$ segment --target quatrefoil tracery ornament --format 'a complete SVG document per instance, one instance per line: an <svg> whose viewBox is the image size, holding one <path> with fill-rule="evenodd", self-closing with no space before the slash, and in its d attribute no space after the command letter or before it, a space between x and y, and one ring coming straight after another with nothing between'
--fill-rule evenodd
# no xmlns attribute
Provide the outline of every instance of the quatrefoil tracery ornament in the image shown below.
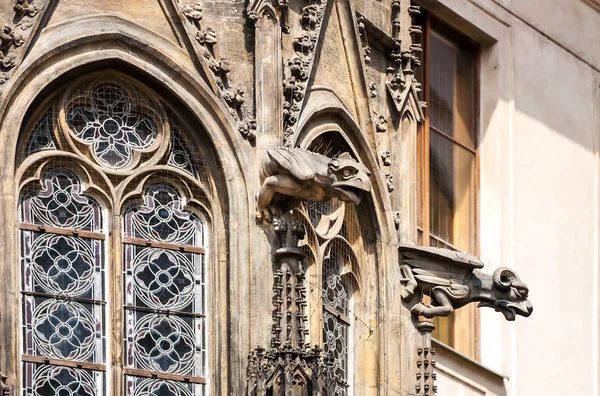
<svg viewBox="0 0 600 396"><path fill-rule="evenodd" d="M91 159L110 174L129 174L135 167L157 164L171 147L170 127L167 115L159 99L142 86L120 77L114 77L109 80L105 78L87 79L75 84L64 93L59 116L63 136L72 149Z"/></svg>

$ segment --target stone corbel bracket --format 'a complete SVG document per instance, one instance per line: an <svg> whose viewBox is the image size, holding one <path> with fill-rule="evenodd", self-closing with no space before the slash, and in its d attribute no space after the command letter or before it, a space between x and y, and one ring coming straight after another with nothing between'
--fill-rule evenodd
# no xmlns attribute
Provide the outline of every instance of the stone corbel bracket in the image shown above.
<svg viewBox="0 0 600 396"><path fill-rule="evenodd" d="M5 24L0 33L0 87L10 79L18 67L23 61L31 45L35 40L37 33L43 26L47 19L43 16L47 15L47 11L55 6L58 0L14 0L14 4L13 8L14 14L13 23Z"/></svg>
<svg viewBox="0 0 600 396"><path fill-rule="evenodd" d="M401 245L399 249L403 288L402 295L414 315L429 318L448 315L455 310L473 302L479 302L478 307L490 307L503 314L507 320L512 321L519 315L526 317L531 315L533 307L528 298L529 290L514 271L508 268L497 268L491 276L481 271L484 265L480 260L473 256L451 250L429 247ZM425 305L421 300L422 295L429 295L432 303Z"/></svg>

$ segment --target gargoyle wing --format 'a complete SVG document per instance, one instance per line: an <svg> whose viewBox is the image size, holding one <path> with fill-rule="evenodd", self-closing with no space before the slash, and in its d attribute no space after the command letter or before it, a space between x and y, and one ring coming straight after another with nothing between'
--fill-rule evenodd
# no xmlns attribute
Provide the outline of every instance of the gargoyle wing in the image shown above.
<svg viewBox="0 0 600 396"><path fill-rule="evenodd" d="M451 283L450 279L446 278L439 274L431 271L419 268L413 268L412 270L415 278L423 284L425 283L437 286L450 287Z"/></svg>
<svg viewBox="0 0 600 396"><path fill-rule="evenodd" d="M420 268L413 268L412 270L416 279L422 284L428 284L432 286L432 289L441 289L449 296L455 299L460 299L466 297L469 293L469 287L462 283L458 280L447 277L442 274Z"/></svg>
<svg viewBox="0 0 600 396"><path fill-rule="evenodd" d="M304 153L299 153L286 149L272 149L267 151L268 157L282 168L288 171L291 175L300 180L311 180L315 178L315 172L311 163L307 159L305 155L298 155Z"/></svg>

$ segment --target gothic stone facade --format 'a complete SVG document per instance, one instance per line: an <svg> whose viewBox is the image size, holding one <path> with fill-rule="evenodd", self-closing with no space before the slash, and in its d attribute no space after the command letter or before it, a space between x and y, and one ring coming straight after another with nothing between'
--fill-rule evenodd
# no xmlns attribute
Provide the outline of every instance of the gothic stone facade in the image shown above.
<svg viewBox="0 0 600 396"><path fill-rule="evenodd" d="M421 87L415 76L420 63L420 27L413 23L420 9L409 1L249 0L13 0L1 3L0 66L0 247L0 366L6 395L277 394L432 395L435 391L435 352L431 347L432 323L426 320L478 300L503 312L508 319L531 313L526 287L508 268L486 276L478 259L448 251L417 248L417 130L424 117Z"/></svg>

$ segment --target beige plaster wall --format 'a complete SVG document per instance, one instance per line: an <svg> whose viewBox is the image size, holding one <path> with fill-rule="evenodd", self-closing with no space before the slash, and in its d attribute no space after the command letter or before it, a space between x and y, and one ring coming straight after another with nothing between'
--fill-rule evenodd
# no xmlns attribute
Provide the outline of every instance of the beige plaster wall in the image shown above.
<svg viewBox="0 0 600 396"><path fill-rule="evenodd" d="M600 57L600 13L582 1L577 0L464 0L422 1L441 16L484 43L481 63L480 184L480 231L481 256L490 272L498 266L513 266L530 288L535 312L529 319L506 324L501 316L490 310L481 310L481 334L482 364L511 378L506 382L506 393L514 396L579 394L598 395L598 160ZM440 385L445 387L441 394L454 395L473 394L467 384L459 385L442 374Z"/></svg>

